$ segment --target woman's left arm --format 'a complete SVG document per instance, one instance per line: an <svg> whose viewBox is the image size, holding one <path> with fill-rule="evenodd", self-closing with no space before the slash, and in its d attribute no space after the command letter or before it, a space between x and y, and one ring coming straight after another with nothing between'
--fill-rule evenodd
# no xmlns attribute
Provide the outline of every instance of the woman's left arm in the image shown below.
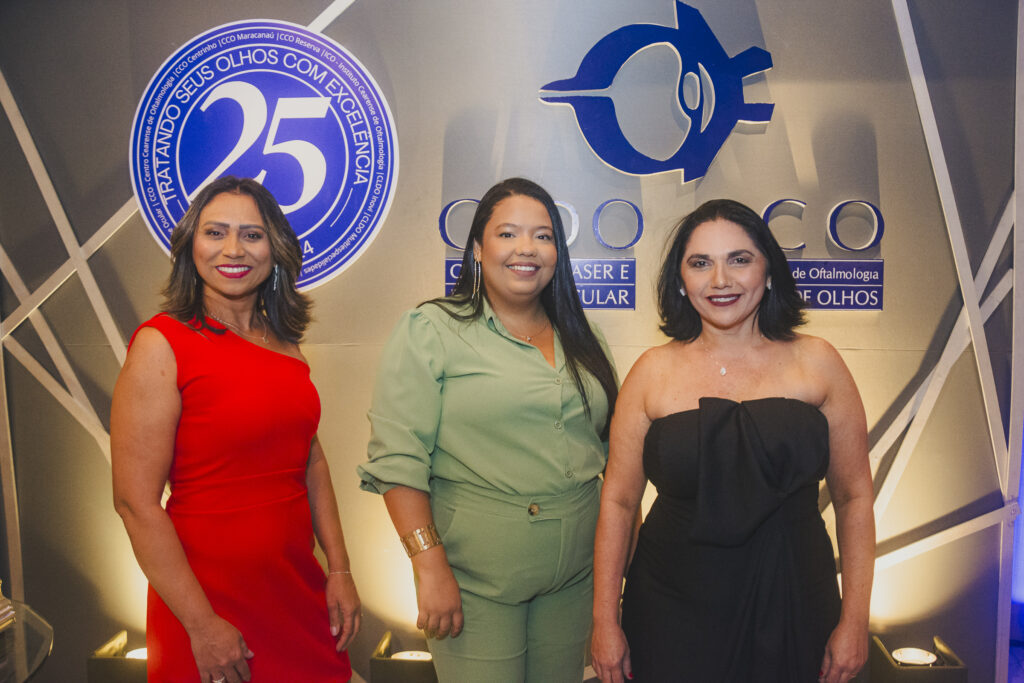
<svg viewBox="0 0 1024 683"><path fill-rule="evenodd" d="M868 652L868 625L875 550L875 533L873 509L873 487L868 456L868 440L866 418L862 402L852 376L837 351L825 341L815 339L816 347L811 355L815 358L815 375L826 383L827 392L821 409L829 424L830 463L827 474L827 483L835 511L837 536L842 576L842 605L839 623L829 638L822 664L821 680L827 683L844 683L854 677L864 665Z"/></svg>
<svg viewBox="0 0 1024 683"><path fill-rule="evenodd" d="M314 436L307 465L306 480L314 532L328 562L328 575L326 581L326 596L332 635L338 637L336 650L341 651L347 648L358 631L360 624L360 601L353 579L328 464L318 438Z"/></svg>

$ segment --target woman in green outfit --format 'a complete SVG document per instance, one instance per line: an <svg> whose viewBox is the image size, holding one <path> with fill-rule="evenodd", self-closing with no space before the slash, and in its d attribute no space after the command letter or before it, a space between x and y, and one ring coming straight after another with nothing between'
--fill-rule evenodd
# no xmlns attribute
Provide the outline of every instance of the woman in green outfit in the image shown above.
<svg viewBox="0 0 1024 683"><path fill-rule="evenodd" d="M491 188L480 201L473 220L459 278L451 296L429 301L403 315L384 350L369 416L372 428L368 463L358 468L364 489L382 494L399 536L411 559L418 584L418 627L425 630L441 682L563 683L581 681L591 618L593 540L599 501L599 477L606 463L608 423L617 392L615 372L606 347L585 318L574 284L562 223L554 202L545 190L531 181L513 177Z"/></svg>

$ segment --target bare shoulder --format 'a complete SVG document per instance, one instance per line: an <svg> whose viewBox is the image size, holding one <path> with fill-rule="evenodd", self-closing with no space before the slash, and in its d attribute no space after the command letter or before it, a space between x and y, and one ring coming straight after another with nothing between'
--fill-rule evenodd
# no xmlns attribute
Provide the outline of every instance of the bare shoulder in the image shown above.
<svg viewBox="0 0 1024 683"><path fill-rule="evenodd" d="M662 375L666 367L672 363L672 359L675 354L674 346L677 342L669 342L662 345L649 348L635 361L628 374L623 384L630 383L636 385L644 385L651 379Z"/></svg>
<svg viewBox="0 0 1024 683"><path fill-rule="evenodd" d="M846 368L845 364L841 356L834 346L824 339L813 335L799 334L793 342L793 349L803 365L813 372L831 372L839 368Z"/></svg>
<svg viewBox="0 0 1024 683"><path fill-rule="evenodd" d="M665 344L648 349L637 359L623 383L616 405L616 416L620 413L635 415L640 423L674 411L681 405L687 403L690 397L678 395L687 391L684 366L686 362L685 344L678 341L672 341Z"/></svg>
<svg viewBox="0 0 1024 683"><path fill-rule="evenodd" d="M174 353L164 334L154 327L147 326L139 329L135 336L128 353L126 361L155 360L163 358L174 360Z"/></svg>
<svg viewBox="0 0 1024 683"><path fill-rule="evenodd" d="M838 420L852 420L859 424L864 421L864 411L861 399L853 376L839 352L826 340L809 335L800 335L797 340L800 362L807 380L821 391L820 408L832 424Z"/></svg>
<svg viewBox="0 0 1024 683"><path fill-rule="evenodd" d="M833 345L823 338L813 335L798 333L793 341L794 345L801 353L816 356L829 356L837 353Z"/></svg>
<svg viewBox="0 0 1024 683"><path fill-rule="evenodd" d="M136 381L149 382L164 377L175 378L177 364L173 350L165 336L157 329L148 326L141 329L136 333L129 350L117 383Z"/></svg>
<svg viewBox="0 0 1024 683"><path fill-rule="evenodd" d="M144 327L136 333L114 388L111 409L111 432L112 455L124 454L124 448L153 437L152 443L160 446L173 445L173 434L181 409L181 399L177 384L177 364L172 346L160 331L151 327ZM155 445L151 452L169 457L170 447L165 450Z"/></svg>

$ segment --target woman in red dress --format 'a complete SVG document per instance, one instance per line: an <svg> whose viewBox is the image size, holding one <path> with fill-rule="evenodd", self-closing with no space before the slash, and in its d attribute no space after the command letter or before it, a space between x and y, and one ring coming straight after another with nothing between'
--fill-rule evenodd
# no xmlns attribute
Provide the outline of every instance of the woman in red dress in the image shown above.
<svg viewBox="0 0 1024 683"><path fill-rule="evenodd" d="M358 629L360 602L352 577L328 465L316 435L321 405L297 344L309 321L309 300L294 287L301 263L300 245L275 199L255 180L227 177L214 181L201 191L171 236L172 271L162 312L138 328L114 391L111 420L111 443L114 499L141 567L150 582L147 618L148 675L150 681L217 683L303 681L349 681L351 674L346 648ZM313 556L314 534L327 558L327 575ZM160 501L168 480L172 491L165 510Z"/></svg>

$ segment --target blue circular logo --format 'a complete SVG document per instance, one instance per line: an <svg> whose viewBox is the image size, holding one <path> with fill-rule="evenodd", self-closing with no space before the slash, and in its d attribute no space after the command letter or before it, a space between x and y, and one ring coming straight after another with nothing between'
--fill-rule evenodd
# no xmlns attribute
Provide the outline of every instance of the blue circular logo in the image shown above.
<svg viewBox="0 0 1024 683"><path fill-rule="evenodd" d="M206 183L226 174L255 178L275 195L300 240L304 259L298 282L300 289L318 286L341 272L369 246L386 216L392 200L398 168L397 138L390 110L376 83L359 61L331 39L294 24L273 20L249 20L218 26L192 39L166 60L146 88L133 122L130 155L132 183L141 211L155 238L168 251L171 232L193 198Z"/></svg>

